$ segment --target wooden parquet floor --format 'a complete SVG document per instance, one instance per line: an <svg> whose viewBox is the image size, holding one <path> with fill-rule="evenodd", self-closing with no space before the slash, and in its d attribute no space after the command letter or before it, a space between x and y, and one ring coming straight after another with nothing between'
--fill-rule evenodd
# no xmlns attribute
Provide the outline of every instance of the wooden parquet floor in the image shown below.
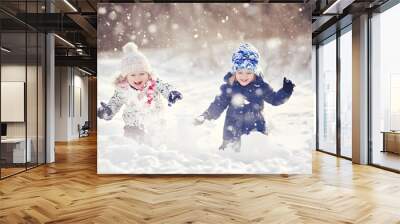
<svg viewBox="0 0 400 224"><path fill-rule="evenodd" d="M318 152L314 153L313 166L313 175L200 175L160 175L156 176L126 175L96 175L96 137L89 137L79 141L56 145L56 163L39 167L24 173L0 181L0 223L165 223L283 223L368 223L375 224L400 223L400 175L368 166L352 165L351 162Z"/></svg>

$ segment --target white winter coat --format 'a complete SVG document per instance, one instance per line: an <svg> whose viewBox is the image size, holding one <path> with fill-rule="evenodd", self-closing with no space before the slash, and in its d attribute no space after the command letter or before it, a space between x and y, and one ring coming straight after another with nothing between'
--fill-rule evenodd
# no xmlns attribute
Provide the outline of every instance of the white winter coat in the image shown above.
<svg viewBox="0 0 400 224"><path fill-rule="evenodd" d="M163 109L165 101L163 103L162 97L168 99L170 92L174 90L172 86L164 82L157 78L155 81L155 87L152 91L150 88L152 80L149 80L146 84L144 90L136 90L130 86L122 87L118 86L115 90L113 95L107 104L110 106L112 112L109 116L105 115L104 120L111 120L119 111L123 105L125 105L124 110L122 116L125 123L125 127L137 127L144 130L148 124L152 122L156 122L159 117L160 113ZM149 95L152 97L150 104L149 101Z"/></svg>

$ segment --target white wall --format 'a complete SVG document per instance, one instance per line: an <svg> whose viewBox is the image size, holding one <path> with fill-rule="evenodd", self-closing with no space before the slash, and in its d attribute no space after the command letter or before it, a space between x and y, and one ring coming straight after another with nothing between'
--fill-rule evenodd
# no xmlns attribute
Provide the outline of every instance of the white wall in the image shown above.
<svg viewBox="0 0 400 224"><path fill-rule="evenodd" d="M18 81L25 82L25 76L26 72L25 69L26 69L25 65L20 65L16 64L14 65L8 64L10 65L2 65L1 68L1 81ZM10 137L25 137L25 123L23 122L10 122L8 123L7 124L7 136ZM6 108L1 108L1 110L6 110Z"/></svg>
<svg viewBox="0 0 400 224"><path fill-rule="evenodd" d="M70 141L79 137L78 128L78 124L83 125L84 122L88 120L88 78L84 76L79 70L71 67L56 67L56 78L55 109L55 120L56 126L55 141ZM81 111L80 113L79 106L81 106Z"/></svg>
<svg viewBox="0 0 400 224"><path fill-rule="evenodd" d="M68 96L70 80L69 69L66 67L56 67L55 70L55 141L67 141L69 137L68 136L68 121L69 113L68 109L69 105L68 100L69 102L69 96Z"/></svg>
<svg viewBox="0 0 400 224"><path fill-rule="evenodd" d="M71 134L73 138L77 138L79 137L78 128L77 130L78 124L83 125L85 121L88 121L88 78L86 77L81 76L82 73L78 73L78 76L76 73L77 70L75 70L74 81L73 86L74 86L73 90L75 95L70 97L75 100L70 104L75 106L71 109L72 113L71 126L72 127Z"/></svg>
<svg viewBox="0 0 400 224"><path fill-rule="evenodd" d="M14 82L12 81L25 82L26 84L26 68L28 72L28 73L34 69L32 66L25 67L25 63L24 65L12 64L1 65L1 81L5 81L5 82L9 81ZM10 137L25 137L25 126L26 126L25 122L7 122L7 136ZM36 93L31 93L27 92L28 97L32 96L36 97ZM29 116L30 114L29 113L28 118L29 121L33 120L31 116ZM7 110L7 108L1 108L1 110Z"/></svg>

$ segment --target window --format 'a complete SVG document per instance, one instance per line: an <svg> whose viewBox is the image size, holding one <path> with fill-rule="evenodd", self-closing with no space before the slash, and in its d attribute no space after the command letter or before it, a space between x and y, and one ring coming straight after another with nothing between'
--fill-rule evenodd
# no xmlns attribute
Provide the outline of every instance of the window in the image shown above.
<svg viewBox="0 0 400 224"><path fill-rule="evenodd" d="M390 125L390 130L400 130L400 102L399 98L400 94L400 73L396 74L390 74Z"/></svg>
<svg viewBox="0 0 400 224"><path fill-rule="evenodd" d="M340 123L340 141L341 145L340 150L342 156L350 158L352 157L352 38L351 25L348 31L344 33L340 36Z"/></svg>
<svg viewBox="0 0 400 224"><path fill-rule="evenodd" d="M400 91L400 65L398 57L400 50L400 34L397 29L400 18L400 3L379 14L372 15L371 24L372 43L371 56L372 60L371 87L371 109L370 114L372 123L371 128L372 152L370 155L373 164L393 169L400 170L400 131L400 107L399 103Z"/></svg>
<svg viewBox="0 0 400 224"><path fill-rule="evenodd" d="M318 51L318 147L320 150L332 153L336 153L336 83L336 41L334 36L332 40L325 43L319 46Z"/></svg>

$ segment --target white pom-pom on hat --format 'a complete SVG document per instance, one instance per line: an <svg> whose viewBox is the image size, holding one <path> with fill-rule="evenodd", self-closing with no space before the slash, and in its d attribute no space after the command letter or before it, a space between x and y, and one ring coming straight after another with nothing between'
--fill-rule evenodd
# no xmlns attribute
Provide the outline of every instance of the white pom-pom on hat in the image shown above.
<svg viewBox="0 0 400 224"><path fill-rule="evenodd" d="M150 64L144 54L138 50L138 46L133 42L129 42L123 46L123 57L121 63L121 69L122 75L137 74L141 72L146 72L150 74L152 71Z"/></svg>
<svg viewBox="0 0 400 224"><path fill-rule="evenodd" d="M138 50L138 46L133 42L129 42L123 46L123 51L124 53L139 52Z"/></svg>

